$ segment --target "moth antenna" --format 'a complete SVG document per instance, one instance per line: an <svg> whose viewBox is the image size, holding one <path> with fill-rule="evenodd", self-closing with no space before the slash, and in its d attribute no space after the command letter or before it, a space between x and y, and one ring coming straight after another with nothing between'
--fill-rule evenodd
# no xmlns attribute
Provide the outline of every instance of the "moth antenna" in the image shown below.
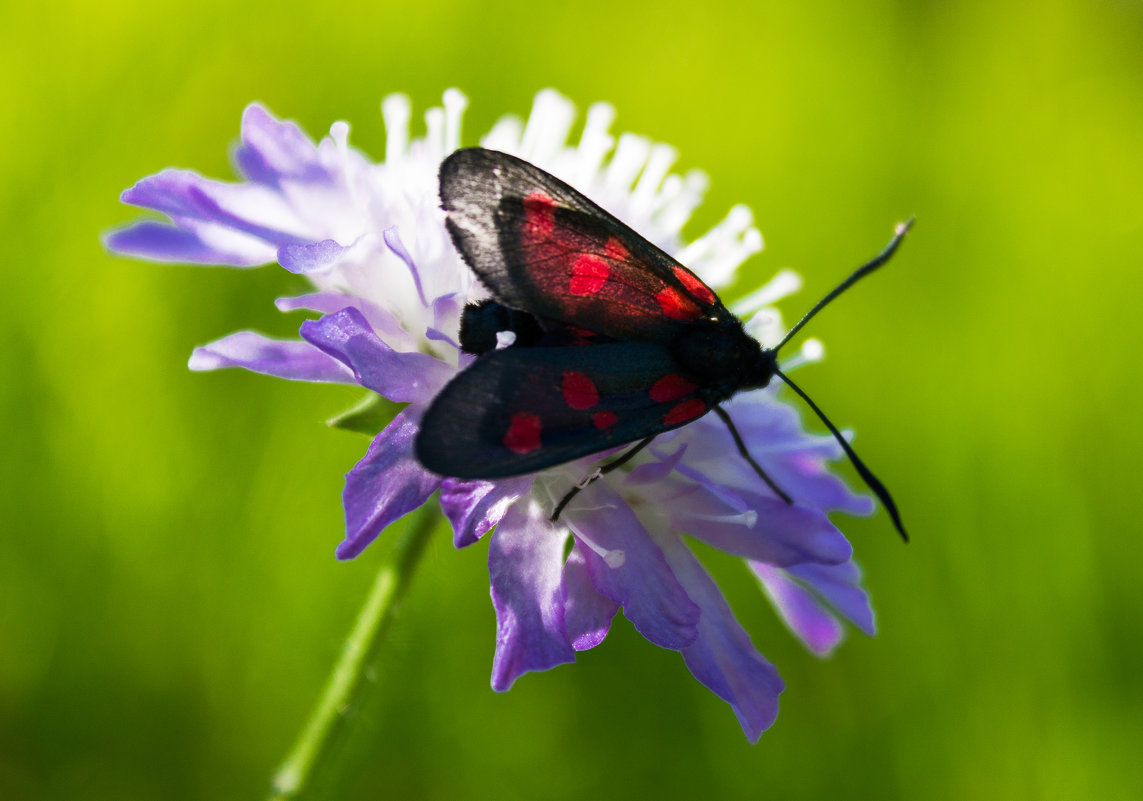
<svg viewBox="0 0 1143 801"><path fill-rule="evenodd" d="M784 501L789 505L793 504L791 497L781 489L777 485L765 472L748 451L744 441L734 425L728 413L720 406L714 406L714 410L727 426L734 440L739 452L769 487Z"/></svg>
<svg viewBox="0 0 1143 801"><path fill-rule="evenodd" d="M641 440L630 449L614 460L599 467L579 482L559 501L550 518L550 522L555 522L569 502L581 491L598 479L629 461L650 443L657 435L651 435Z"/></svg>
<svg viewBox="0 0 1143 801"><path fill-rule="evenodd" d="M860 267L824 297L802 317L800 321L792 327L772 350L776 352L780 349L821 310L833 300L862 278L871 273L890 259L915 221L915 217L911 217L904 222L897 225L893 237L886 247L874 258Z"/></svg>
<svg viewBox="0 0 1143 801"><path fill-rule="evenodd" d="M875 494L885 507L902 539L907 543L909 539L902 522L898 510L887 489L882 483L866 466L840 432L803 390L802 390L780 371L775 369L775 374L779 377L799 395L820 418L841 446L866 484Z"/></svg>

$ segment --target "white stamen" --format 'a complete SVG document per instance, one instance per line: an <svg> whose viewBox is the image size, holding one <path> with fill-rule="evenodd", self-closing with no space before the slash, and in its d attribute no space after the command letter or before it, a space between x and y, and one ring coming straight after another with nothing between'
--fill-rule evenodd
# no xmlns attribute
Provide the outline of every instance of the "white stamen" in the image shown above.
<svg viewBox="0 0 1143 801"><path fill-rule="evenodd" d="M348 151L347 141L350 128L349 124L344 121L335 121L330 128L330 136L336 145L343 162L345 155Z"/></svg>
<svg viewBox="0 0 1143 801"><path fill-rule="evenodd" d="M481 138L481 145L494 150L517 154L521 152L521 139L524 127L523 121L517 115L505 115L495 123L489 133Z"/></svg>
<svg viewBox="0 0 1143 801"><path fill-rule="evenodd" d="M802 288L802 278L795 272L788 269L782 269L769 282L757 290L732 304L731 309L738 317L745 317L755 313L779 300L797 292Z"/></svg>
<svg viewBox="0 0 1143 801"><path fill-rule="evenodd" d="M690 170L683 179L682 190L668 203L664 206L659 215L658 221L665 231L669 231L676 236L691 216L694 210L701 204L703 197L709 185L709 177L700 170Z"/></svg>
<svg viewBox="0 0 1143 801"><path fill-rule="evenodd" d="M402 94L392 94L383 99L381 108L386 131L386 165L394 165L400 163L407 153L409 137L409 123L411 116L411 106L409 98Z"/></svg>
<svg viewBox="0 0 1143 801"><path fill-rule="evenodd" d="M520 148L520 156L535 163L551 162L565 143L575 116L575 106L553 89L545 89L537 93L523 135Z"/></svg>
<svg viewBox="0 0 1143 801"><path fill-rule="evenodd" d="M347 191L355 206L360 206L359 188L350 167L349 158L348 136L351 128L346 121L335 121L330 128L330 138L334 143L337 154L343 181Z"/></svg>
<svg viewBox="0 0 1143 801"><path fill-rule="evenodd" d="M429 158L434 162L440 162L446 154L445 147L445 110L440 107L432 107L425 112L426 129L426 135L423 141L428 153Z"/></svg>
<svg viewBox="0 0 1143 801"><path fill-rule="evenodd" d="M590 188L589 184L601 167L604 158L614 145L615 140L608 132L615 116L615 109L608 103L597 103L588 108L584 129L575 155L576 165L570 177L584 187Z"/></svg>
<svg viewBox="0 0 1143 801"><path fill-rule="evenodd" d="M781 316L774 308L767 308L758 312L744 324L747 332L766 347L772 347L777 344L785 333L785 327L782 322Z"/></svg>
<svg viewBox="0 0 1143 801"><path fill-rule="evenodd" d="M703 236L693 242L679 254L679 258L709 282L716 286L728 283L737 267L750 256L762 249L763 245L761 234L752 225L754 216L748 207L739 205L731 208L726 217Z"/></svg>
<svg viewBox="0 0 1143 801"><path fill-rule="evenodd" d="M463 115L468 103L466 96L454 87L444 91L443 100L445 117L444 136L445 153L451 153L460 147L461 139L461 128Z"/></svg>
<svg viewBox="0 0 1143 801"><path fill-rule="evenodd" d="M747 510L741 513L722 515L692 514L687 515L696 519L740 525L744 526L748 528L752 528L756 525L758 516L756 511L752 510Z"/></svg>
<svg viewBox="0 0 1143 801"><path fill-rule="evenodd" d="M815 338L809 338L803 344L798 354L783 362L782 367L783 372L789 372L808 364L819 362L824 359L825 351L823 343Z"/></svg>
<svg viewBox="0 0 1143 801"><path fill-rule="evenodd" d="M823 360L825 355L825 351L824 344L818 338L810 338L805 341L801 350L801 355L808 363L819 362Z"/></svg>
<svg viewBox="0 0 1143 801"><path fill-rule="evenodd" d="M753 220L751 211L746 206L738 205L731 208L726 217L707 232L689 245L679 254L679 258L688 264L695 264L703 260L733 244L750 226Z"/></svg>
<svg viewBox="0 0 1143 801"><path fill-rule="evenodd" d="M684 190L684 181L679 175L669 174L663 180L659 191L654 199L651 215L658 222L661 217L681 195ZM671 232L677 234L676 230Z"/></svg>
<svg viewBox="0 0 1143 801"><path fill-rule="evenodd" d="M614 569L620 567L625 563L625 551L621 550L610 550L603 548L594 542L588 539L580 537L576 537L577 542L583 545L601 557L610 568Z"/></svg>
<svg viewBox="0 0 1143 801"><path fill-rule="evenodd" d="M633 183L645 164L651 149L651 142L647 138L624 132L619 138L616 150L608 166L604 182L607 189L624 195L628 194Z"/></svg>
<svg viewBox="0 0 1143 801"><path fill-rule="evenodd" d="M640 176L632 194L632 208L639 214L648 213L654 206L659 189L671 167L677 159L678 154L675 148L665 144L655 144L651 148L647 163Z"/></svg>
<svg viewBox="0 0 1143 801"><path fill-rule="evenodd" d="M738 267L751 256L763 250L763 240L760 232L754 228L749 228L742 233L739 239L730 241L710 255L703 266L704 275L711 283L718 285L729 283Z"/></svg>

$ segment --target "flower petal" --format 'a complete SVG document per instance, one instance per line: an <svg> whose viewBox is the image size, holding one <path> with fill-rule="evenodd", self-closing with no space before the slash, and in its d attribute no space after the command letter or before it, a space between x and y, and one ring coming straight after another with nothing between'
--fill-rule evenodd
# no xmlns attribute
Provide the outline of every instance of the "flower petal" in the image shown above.
<svg viewBox="0 0 1143 801"><path fill-rule="evenodd" d="M717 585L677 535L662 531L657 539L669 564L691 597L702 610L695 642L681 651L689 670L702 684L731 705L748 739L754 743L774 721L778 712L778 697L784 689L784 683L773 666L756 651L748 635L737 622Z"/></svg>
<svg viewBox="0 0 1143 801"><path fill-rule="evenodd" d="M389 311L361 297L337 291L326 291L291 297L280 297L275 300L276 307L281 311L286 312L304 310L330 314L351 306L360 310L371 327L388 345L399 351L412 351L417 349L417 342L401 325L395 316Z"/></svg>
<svg viewBox="0 0 1143 801"><path fill-rule="evenodd" d="M255 332L240 331L194 350L188 363L190 370L205 371L234 367L240 367L258 373L294 380L339 383L355 383L353 372L309 343L299 340L276 340Z"/></svg>
<svg viewBox="0 0 1143 801"><path fill-rule="evenodd" d="M854 493L842 480L828 471L826 462L844 456L834 437L810 435L803 429L797 411L777 400L771 388L738 394L724 405L753 455L777 484L801 506L812 506L827 511L843 511L853 514L870 514L875 509L872 500L866 496ZM707 417L683 429L679 438L689 444L688 456L678 468L680 472L693 477L697 471L708 481L722 486L758 491L761 480L745 460L734 456L736 447L727 428L718 420Z"/></svg>
<svg viewBox="0 0 1143 801"><path fill-rule="evenodd" d="M401 411L385 429L373 440L365 457L347 474L343 500L346 522L346 537L336 551L337 559L352 559L372 542L385 527L405 514L421 506L440 485L441 479L422 468L413 455L413 445L419 426L421 409L411 406Z"/></svg>
<svg viewBox="0 0 1143 801"><path fill-rule="evenodd" d="M739 556L782 567L807 562L837 564L847 561L852 555L852 545L822 511L798 505L790 505L778 499L747 492L740 492L747 504L747 510L744 514L700 485L686 491L684 498L665 506L676 526L717 549Z"/></svg>
<svg viewBox="0 0 1143 801"><path fill-rule="evenodd" d="M443 332L459 332L461 313L467 301L466 296L462 293L453 293L438 297L432 302L433 328Z"/></svg>
<svg viewBox="0 0 1143 801"><path fill-rule="evenodd" d="M159 262L186 263L243 267L259 266L273 260L273 249L253 240L239 242L231 237L215 237L215 242L207 242L199 231L175 226L164 222L145 220L107 234L104 239L105 247L116 253Z"/></svg>
<svg viewBox="0 0 1143 801"><path fill-rule="evenodd" d="M430 400L454 373L451 367L427 354L395 351L377 336L359 310L350 307L315 321L307 320L300 326L303 338L348 366L361 384L396 402L424 403Z"/></svg>
<svg viewBox="0 0 1143 801"><path fill-rule="evenodd" d="M526 672L545 670L576 659L565 628L562 577L564 537L561 530L548 523L545 513L533 501L527 500L513 505L492 534L489 555L492 599L497 618L497 641L491 681L494 690L503 691L509 689L516 678Z"/></svg>
<svg viewBox="0 0 1143 801"><path fill-rule="evenodd" d="M749 565L761 581L763 589L776 610L793 633L811 650L819 656L827 656L844 638L844 629L833 614L813 594L793 580L782 570L753 562Z"/></svg>
<svg viewBox="0 0 1143 801"><path fill-rule="evenodd" d="M587 650L601 643L608 633L611 622L619 607L618 603L599 592L592 583L582 545L577 541L564 565L563 577L566 628L573 647L576 651Z"/></svg>
<svg viewBox="0 0 1143 801"><path fill-rule="evenodd" d="M339 261L354 245L344 246L332 239L325 239L318 242L287 244L280 247L277 252L277 260L284 269L295 274L304 274L327 270Z"/></svg>
<svg viewBox="0 0 1143 801"><path fill-rule="evenodd" d="M651 454L656 455L657 460L644 462L634 467L626 476L625 483L634 486L646 484L655 484L664 480L668 477L685 454L687 448L686 444L682 444L670 455L660 457L651 449Z"/></svg>
<svg viewBox="0 0 1143 801"><path fill-rule="evenodd" d="M869 636L876 634L875 618L868 594L861 585L862 573L856 562L850 561L839 565L799 565L789 568L787 572L805 585L836 611Z"/></svg>
<svg viewBox="0 0 1143 801"><path fill-rule="evenodd" d="M254 182L275 185L283 178L307 181L329 179L328 172L319 161L317 147L295 123L278 119L260 104L252 103L244 110L241 127L241 143L234 151L235 162L243 176Z"/></svg>
<svg viewBox="0 0 1143 801"><path fill-rule="evenodd" d="M626 502L602 481L592 486L591 507L575 504L569 507L565 518L568 525L585 546L583 552L588 572L596 589L622 606L625 615L645 638L662 647L676 650L691 644L697 635L695 626L701 613L676 578L660 550Z"/></svg>
<svg viewBox="0 0 1143 801"><path fill-rule="evenodd" d="M446 477L441 487L440 501L442 509L454 528L454 547L461 548L474 543L498 523L515 500L530 490L532 483L531 475L511 479L496 481L464 480Z"/></svg>
<svg viewBox="0 0 1143 801"><path fill-rule="evenodd" d="M263 241L277 247L287 244L304 244L308 239L295 233L306 228L293 209L288 206L283 197L272 190L259 185L226 183L205 178L192 171L169 168L140 180L120 195L123 202L165 213L181 226L187 227L196 221L214 223Z"/></svg>

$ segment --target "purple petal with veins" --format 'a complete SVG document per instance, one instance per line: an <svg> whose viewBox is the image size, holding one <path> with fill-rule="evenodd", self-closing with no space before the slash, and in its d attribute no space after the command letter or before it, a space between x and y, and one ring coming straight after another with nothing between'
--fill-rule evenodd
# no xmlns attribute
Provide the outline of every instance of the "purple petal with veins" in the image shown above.
<svg viewBox="0 0 1143 801"><path fill-rule="evenodd" d="M335 552L338 559L354 558L391 523L424 504L441 483L441 478L425 470L413 456L413 447L419 424L421 411L418 407L410 406L402 410L372 442L365 457L347 474L343 500L346 522L346 536Z"/></svg>
<svg viewBox="0 0 1143 801"><path fill-rule="evenodd" d="M473 544L499 522L511 504L531 489L532 476L524 476L515 478L495 481L467 480L447 478L442 482L440 498L441 507L453 527L455 547L460 548Z"/></svg>
<svg viewBox="0 0 1143 801"><path fill-rule="evenodd" d="M348 307L353 307L359 310L376 333L389 345L398 351L413 351L417 349L417 341L401 325L395 316L387 310L361 297L334 291L326 291L291 297L281 297L275 300L276 307L283 312L305 310L328 314L332 314Z"/></svg>
<svg viewBox="0 0 1143 801"><path fill-rule="evenodd" d="M832 437L810 437L803 431L797 412L775 400L764 390L738 395L725 406L744 439L751 447L751 452L774 481L799 505L817 507L825 511L844 511L854 514L871 514L874 508L872 499L855 493L839 478L827 471L825 461L842 456L841 448ZM736 446L726 427L719 421L703 419L681 431L679 439L687 442L690 448L686 462L678 467L680 472L708 484L756 491L765 485L745 460L736 454Z"/></svg>
<svg viewBox="0 0 1143 801"><path fill-rule="evenodd" d="M250 104L244 111L241 126L241 144L235 149L234 158L241 173L251 181L277 186L284 178L306 181L321 181L330 179L329 171L320 163L316 146L294 122L278 120L261 104Z"/></svg>
<svg viewBox="0 0 1143 801"><path fill-rule="evenodd" d="M562 580L562 555L564 540L561 530L549 524L543 511L534 503L519 503L513 505L492 534L489 552L489 564L492 597L497 619L497 638L492 675L492 688L498 691L508 690L516 678L525 672L546 670L559 664L575 661L575 653L569 641L565 625Z"/></svg>
<svg viewBox="0 0 1143 801"><path fill-rule="evenodd" d="M664 480L673 471L685 454L687 447L685 443L677 448L673 454L655 461L645 462L634 467L626 476L625 483L632 486L638 486L646 484L653 484Z"/></svg>
<svg viewBox="0 0 1143 801"><path fill-rule="evenodd" d="M658 539L665 557L690 596L701 609L695 642L681 651L685 661L694 676L714 693L731 705L747 737L754 743L774 721L778 712L778 697L784 689L784 683L773 666L757 652L746 633L735 619L723 595L711 577L677 536L669 532L659 532Z"/></svg>
<svg viewBox="0 0 1143 801"><path fill-rule="evenodd" d="M156 174L145 178L121 194L123 202L165 213L182 226L194 221L212 222L257 238L278 247L287 244L304 244L308 241L289 229L305 227L278 193L257 185L237 185L207 179L189 170L166 169Z"/></svg>
<svg viewBox="0 0 1143 801"><path fill-rule="evenodd" d="M763 589L791 631L816 653L823 656L831 652L843 639L844 630L837 618L839 613L871 637L875 632L874 615L867 595L860 585L861 574L859 568L852 562L834 566L816 565L800 565L783 571L751 561L750 566L761 581Z"/></svg>
<svg viewBox="0 0 1143 801"><path fill-rule="evenodd" d="M354 373L359 383L396 402L427 403L455 373L451 367L427 354L395 351L379 338L359 310L350 307L315 321L307 320L300 326L303 338L348 366Z"/></svg>
<svg viewBox="0 0 1143 801"><path fill-rule="evenodd" d="M861 585L862 573L857 564L850 561L839 565L826 565L804 564L789 568L786 572L812 591L835 610L869 636L876 634L875 620L868 594Z"/></svg>
<svg viewBox="0 0 1143 801"><path fill-rule="evenodd" d="M601 643L608 633L612 619L618 610L619 604L597 590L591 578L582 544L577 541L564 565L563 576L566 629L573 648L577 651L587 650Z"/></svg>
<svg viewBox="0 0 1143 801"><path fill-rule="evenodd" d="M302 274L325 271L334 266L354 245L343 246L330 238L315 243L287 244L280 247L277 252L277 260L282 267L291 273Z"/></svg>
<svg viewBox="0 0 1143 801"><path fill-rule="evenodd" d="M190 370L207 371L226 368L238 367L259 373L292 380L339 383L355 383L355 378L351 370L309 343L298 340L276 340L255 332L241 331L195 349L188 363Z"/></svg>
<svg viewBox="0 0 1143 801"><path fill-rule="evenodd" d="M607 485L598 481L592 488L591 506L576 504L569 508L565 520L582 544L587 569L597 590L623 606L624 614L644 637L662 647L676 650L690 644L697 635L695 627L700 612L674 575L659 549L628 505Z"/></svg>
<svg viewBox="0 0 1143 801"><path fill-rule="evenodd" d="M164 222L145 220L107 234L104 239L105 247L114 252L159 262L188 263L245 267L260 266L274 259L273 249L253 240L245 242L246 247L235 247L234 237L226 237L228 241L225 247L205 241L197 230L177 227Z"/></svg>
<svg viewBox="0 0 1143 801"><path fill-rule="evenodd" d="M809 649L819 656L828 655L844 638L844 629L833 614L810 592L791 579L781 570L754 562L750 566L762 583L764 591L787 626Z"/></svg>
<svg viewBox="0 0 1143 801"><path fill-rule="evenodd" d="M775 498L743 492L749 506L745 512L728 505L701 486L682 484L686 497L677 497L661 504L668 512L675 527L724 552L778 566L788 566L806 562L837 564L847 561L852 556L852 546L821 510L795 505L791 506Z"/></svg>

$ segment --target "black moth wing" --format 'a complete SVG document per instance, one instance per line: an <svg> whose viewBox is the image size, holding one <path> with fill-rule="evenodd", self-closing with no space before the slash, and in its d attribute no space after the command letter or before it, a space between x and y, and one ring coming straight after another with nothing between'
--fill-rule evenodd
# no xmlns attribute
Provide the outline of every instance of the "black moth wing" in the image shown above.
<svg viewBox="0 0 1143 801"><path fill-rule="evenodd" d="M440 166L440 190L448 230L459 252L500 304L585 329L619 340L666 341L699 319L728 322L733 319L712 290L689 270L570 186L533 165L508 154L479 148L454 151Z"/></svg>
<svg viewBox="0 0 1143 801"><path fill-rule="evenodd" d="M486 353L447 384L424 414L415 446L416 456L423 466L438 474L462 478L501 478L532 472L634 441L682 425L706 413L720 399L679 375L668 346L649 342L616 342L580 347L507 348Z"/></svg>

